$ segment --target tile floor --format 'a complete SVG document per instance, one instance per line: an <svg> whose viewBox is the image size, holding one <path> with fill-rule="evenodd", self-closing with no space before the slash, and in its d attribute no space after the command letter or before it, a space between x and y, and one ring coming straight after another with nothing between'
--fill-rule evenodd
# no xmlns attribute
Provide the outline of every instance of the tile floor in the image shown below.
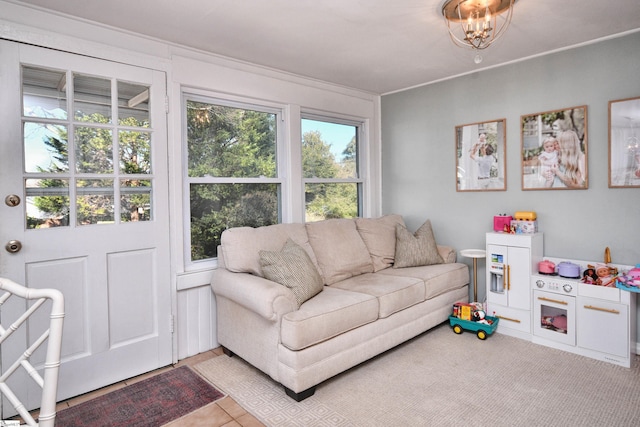
<svg viewBox="0 0 640 427"><path fill-rule="evenodd" d="M179 419L164 425L164 427L265 427L262 423L246 411L230 397L228 396L203 407ZM186 365L191 366L214 357L224 356L220 347L180 361L175 365L170 366L136 377L109 386L65 401L59 402L57 406L58 411L89 400L149 377L174 368Z"/></svg>

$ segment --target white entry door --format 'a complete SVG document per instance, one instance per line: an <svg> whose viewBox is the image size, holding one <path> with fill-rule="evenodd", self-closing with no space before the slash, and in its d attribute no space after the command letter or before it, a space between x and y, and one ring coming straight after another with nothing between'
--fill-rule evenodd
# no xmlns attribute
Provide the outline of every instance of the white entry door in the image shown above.
<svg viewBox="0 0 640 427"><path fill-rule="evenodd" d="M165 73L11 42L0 41L0 275L30 287L59 289L65 296L65 315L58 398L62 400L170 364L172 360L172 341L168 203L167 141L165 102L166 90ZM40 333L37 329L49 320L40 314L31 319L2 350L2 368L9 366ZM39 391L24 378L12 379L10 385L18 389L31 408L39 406ZM25 308L25 304L11 299L0 310L2 325ZM37 363L44 361L44 350L39 350L31 359ZM13 411L4 401L3 417Z"/></svg>

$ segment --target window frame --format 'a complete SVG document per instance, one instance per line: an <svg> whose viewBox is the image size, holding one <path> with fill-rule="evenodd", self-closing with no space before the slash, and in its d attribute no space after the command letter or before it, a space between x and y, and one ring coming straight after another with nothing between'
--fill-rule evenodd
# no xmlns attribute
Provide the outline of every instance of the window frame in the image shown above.
<svg viewBox="0 0 640 427"><path fill-rule="evenodd" d="M307 184L321 184L325 183L330 184L355 183L357 187L357 217L363 217L366 204L364 200L367 181L366 154L365 144L367 133L366 120L356 118L338 114L330 114L317 112L310 110L303 110L300 115L300 125L304 119L336 124L341 125L354 126L356 129L356 166L357 176L354 178L305 178L302 170L300 177L302 184L302 217L304 222L306 215L305 190ZM298 142L301 148L303 135L302 131Z"/></svg>
<svg viewBox="0 0 640 427"><path fill-rule="evenodd" d="M272 184L279 185L280 189L279 193L278 222L283 222L284 205L290 198L286 196L290 191L287 184L285 169L286 161L288 157L285 145L285 110L283 106L277 104L265 102L257 102L251 99L236 97L232 97L211 92L184 88L181 95L182 133L182 192L183 219L183 260L185 267L185 271L201 270L211 268L217 268L218 262L217 257L200 260L192 260L191 251L190 188L192 184ZM262 177L190 177L188 163L187 106L187 101L192 101L214 105L255 111L274 114L276 118L276 176L272 178Z"/></svg>

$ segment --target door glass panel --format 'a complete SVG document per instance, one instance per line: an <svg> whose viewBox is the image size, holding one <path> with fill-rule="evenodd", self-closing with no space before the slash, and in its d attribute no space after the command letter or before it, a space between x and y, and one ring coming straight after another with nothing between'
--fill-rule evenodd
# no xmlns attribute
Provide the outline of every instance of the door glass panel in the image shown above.
<svg viewBox="0 0 640 427"><path fill-rule="evenodd" d="M69 193L69 181L66 179L25 179L26 197L27 225L28 229L57 227L69 225L70 200Z"/></svg>
<svg viewBox="0 0 640 427"><path fill-rule="evenodd" d="M118 81L118 124L123 125L141 127L150 127L149 106L149 87L120 81Z"/></svg>
<svg viewBox="0 0 640 427"><path fill-rule="evenodd" d="M24 146L25 172L30 173L56 173L67 172L69 168L68 160L68 151L67 130L66 126L54 124L26 122L24 124Z"/></svg>
<svg viewBox="0 0 640 427"><path fill-rule="evenodd" d="M26 227L32 229L49 227L148 221L153 218L151 205L153 184L151 149L152 131L150 124L150 86L136 83L66 71L22 65L22 90L23 94L22 113L25 193L27 200ZM68 115L73 105L73 116Z"/></svg>
<svg viewBox="0 0 640 427"><path fill-rule="evenodd" d="M121 180L120 187L121 213L121 222L148 221L151 219L151 199L152 189L150 180L133 180L128 179Z"/></svg>
<svg viewBox="0 0 640 427"><path fill-rule="evenodd" d="M113 223L115 219L114 214L114 192L112 179L86 179L77 181L76 190L77 193L76 198L77 220L78 225L100 224Z"/></svg>
<svg viewBox="0 0 640 427"><path fill-rule="evenodd" d="M29 117L52 118L64 120L67 119L66 74L64 71L54 70L26 66L22 68L23 89L23 115Z"/></svg>
<svg viewBox="0 0 640 427"><path fill-rule="evenodd" d="M78 74L74 74L74 116L76 120L84 122L103 123L112 123L111 92L111 80Z"/></svg>
<svg viewBox="0 0 640 427"><path fill-rule="evenodd" d="M77 127L75 133L75 139L76 171L79 173L113 173L113 148L112 131L108 129L89 127Z"/></svg>
<svg viewBox="0 0 640 427"><path fill-rule="evenodd" d="M119 158L120 172L124 174L147 174L151 173L151 155L150 144L151 136L149 132L129 131L119 131Z"/></svg>

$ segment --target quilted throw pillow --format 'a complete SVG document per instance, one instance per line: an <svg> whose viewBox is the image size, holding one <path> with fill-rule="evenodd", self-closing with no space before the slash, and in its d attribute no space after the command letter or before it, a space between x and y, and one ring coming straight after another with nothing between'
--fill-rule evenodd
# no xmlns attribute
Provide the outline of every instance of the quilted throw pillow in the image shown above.
<svg viewBox="0 0 640 427"><path fill-rule="evenodd" d="M432 229L430 220L427 220L413 235L404 227L400 224L396 225L396 238L395 261L393 268L411 267L445 263L442 257L439 253Z"/></svg>
<svg viewBox="0 0 640 427"><path fill-rule="evenodd" d="M281 251L267 251L263 250L259 251L260 263L265 278L283 285L291 289L295 297L299 307L303 303L323 290L323 281L315 266L306 252L303 248L295 243L289 238L283 247Z"/></svg>

